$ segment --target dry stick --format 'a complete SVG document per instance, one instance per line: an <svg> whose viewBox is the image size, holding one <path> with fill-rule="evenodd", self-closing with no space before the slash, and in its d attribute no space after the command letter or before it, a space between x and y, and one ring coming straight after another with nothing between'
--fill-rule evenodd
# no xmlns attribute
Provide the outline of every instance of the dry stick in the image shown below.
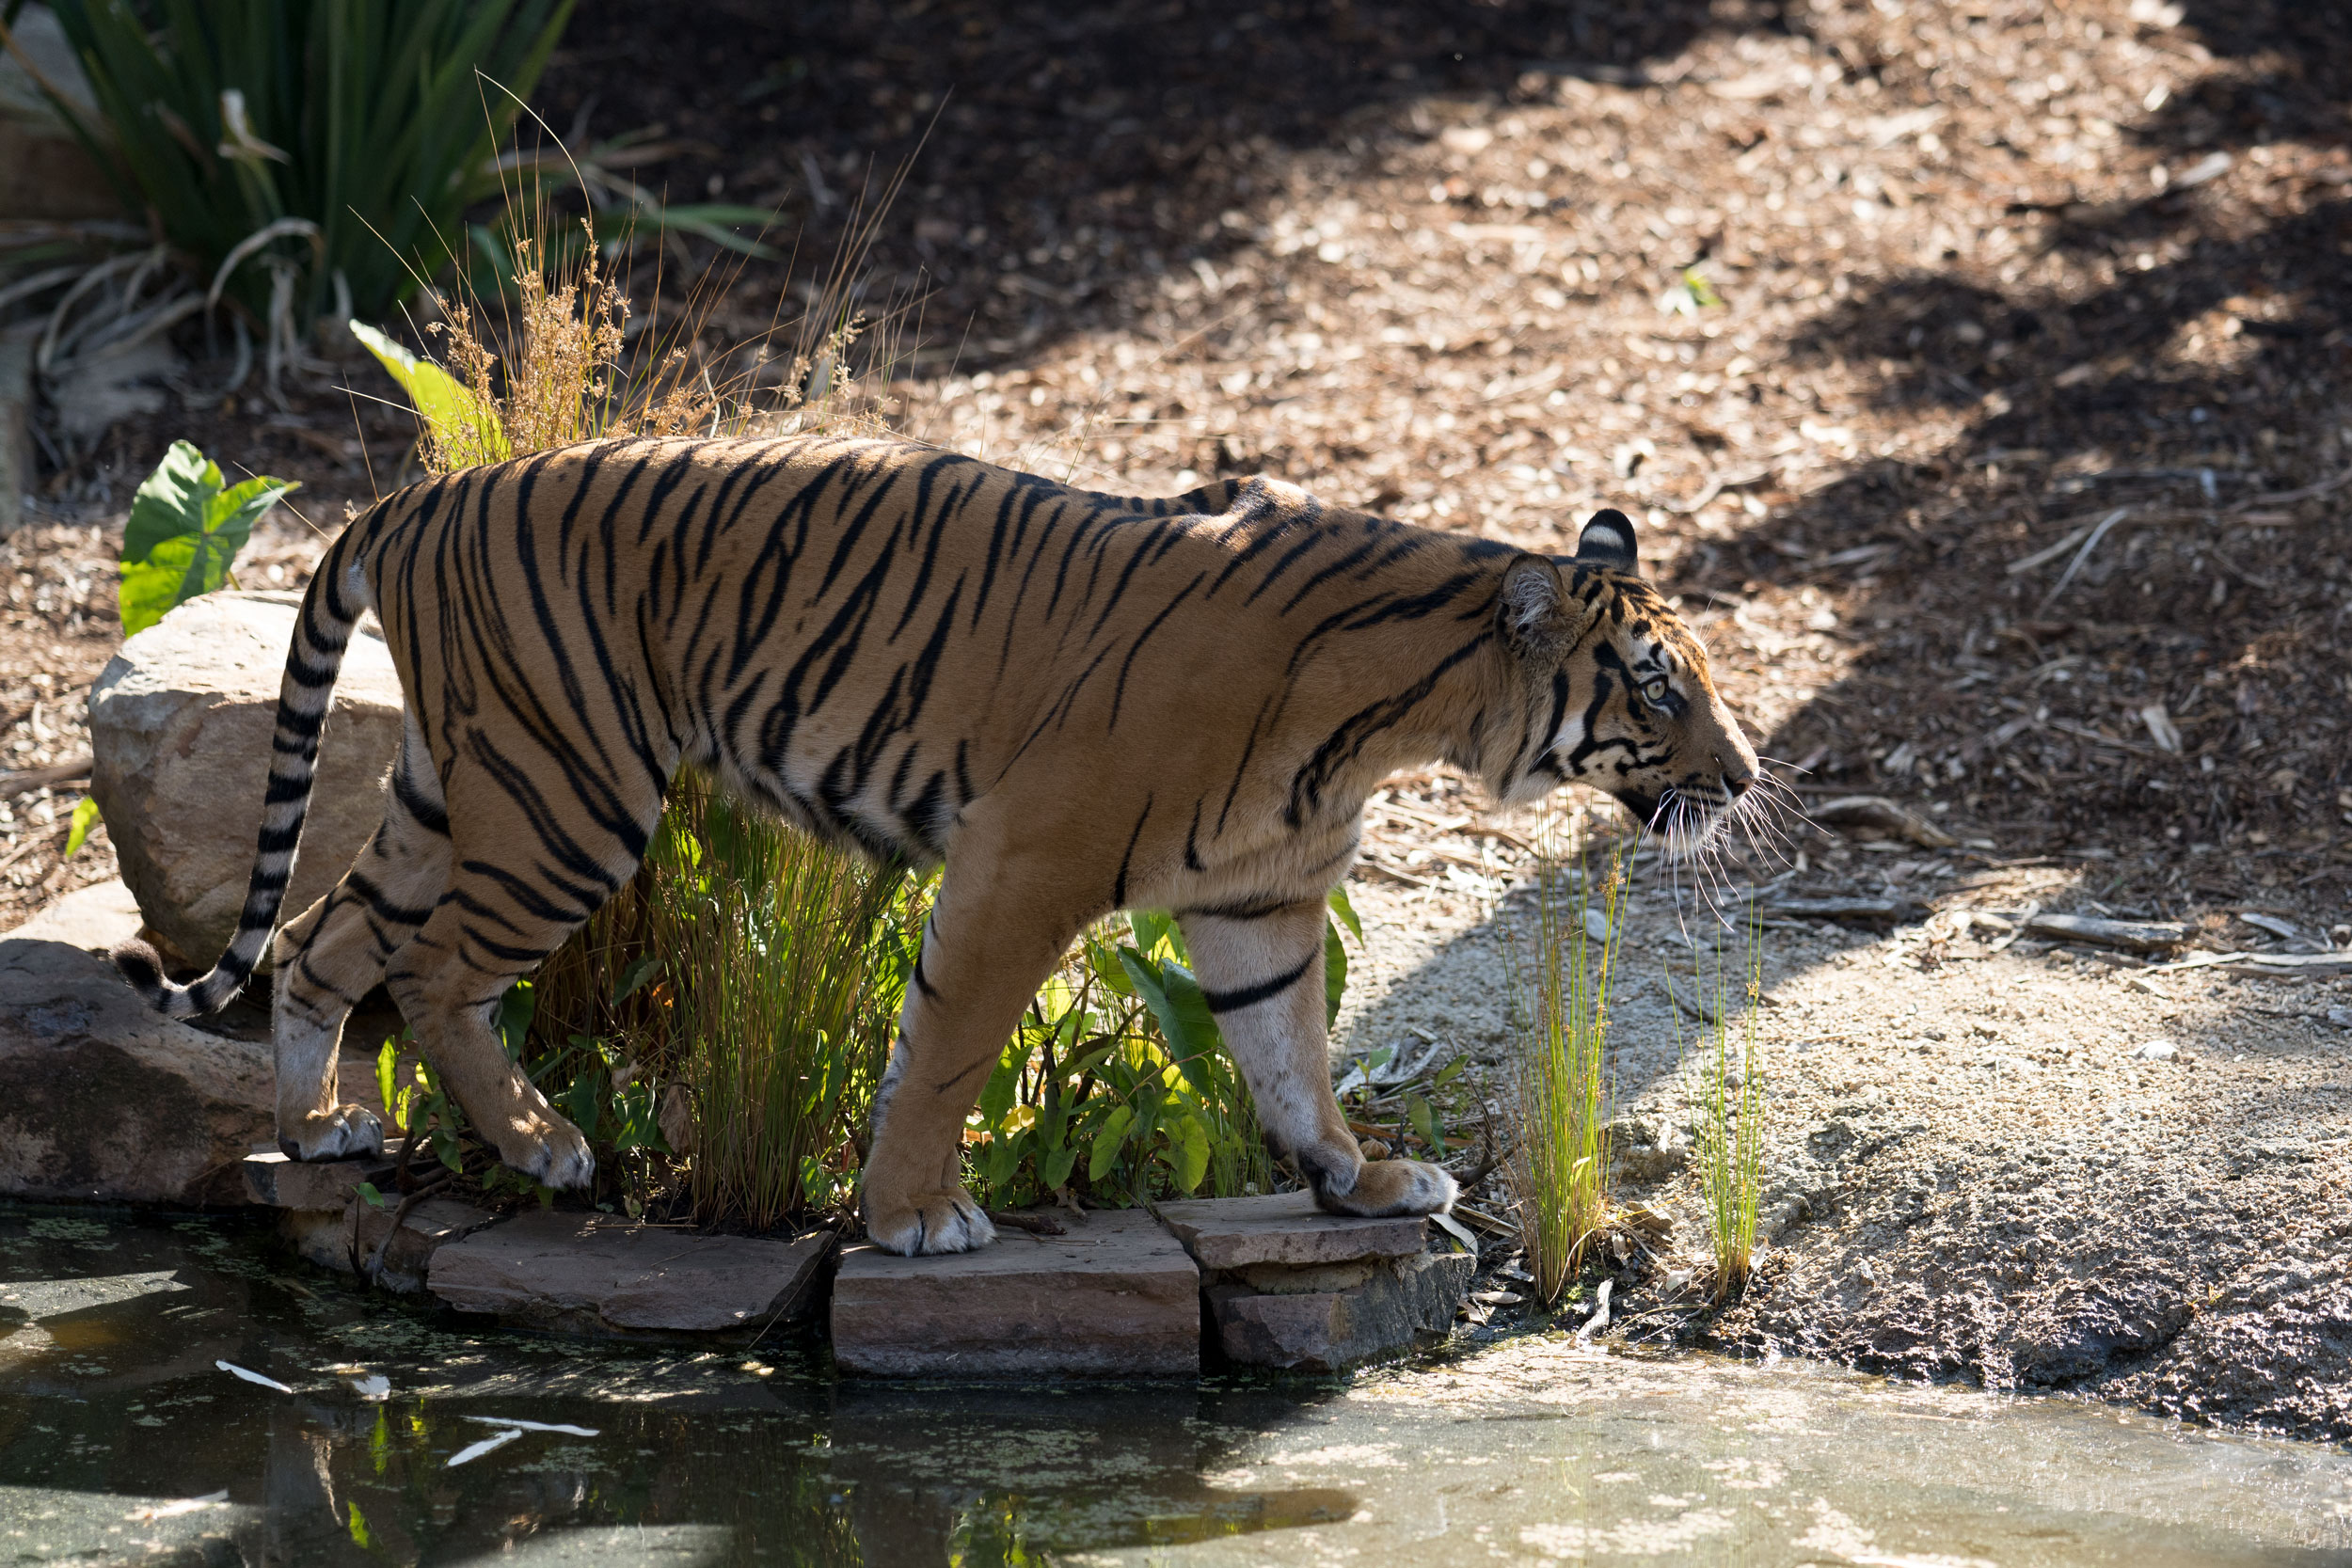
<svg viewBox="0 0 2352 1568"><path fill-rule="evenodd" d="M87 753L58 763L0 775L0 795L14 797L46 786L71 782L87 777L92 769L92 759Z"/></svg>
<svg viewBox="0 0 2352 1568"><path fill-rule="evenodd" d="M1067 1234L1065 1227L1050 1215L1007 1211L987 1211L987 1217L997 1225L1039 1235L1057 1236Z"/></svg>
<svg viewBox="0 0 2352 1568"><path fill-rule="evenodd" d="M2113 526L2130 515L2131 507L2122 507L2114 510L2096 525L2053 587L2041 602L2036 613L2040 615L2044 613L2074 578Z"/></svg>
<svg viewBox="0 0 2352 1568"><path fill-rule="evenodd" d="M361 1271L361 1277L371 1284L378 1283L383 1259L408 1214L419 1202L449 1186L454 1179L454 1175L443 1175L437 1179L421 1184L404 1197L393 1212L385 1235ZM356 1255L357 1226L355 1222L353 1251Z"/></svg>

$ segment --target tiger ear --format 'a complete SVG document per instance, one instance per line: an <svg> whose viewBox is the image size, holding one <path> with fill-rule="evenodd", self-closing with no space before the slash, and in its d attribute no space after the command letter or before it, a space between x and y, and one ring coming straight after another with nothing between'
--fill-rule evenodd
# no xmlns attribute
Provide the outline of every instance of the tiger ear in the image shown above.
<svg viewBox="0 0 2352 1568"><path fill-rule="evenodd" d="M1623 512L1609 508L1596 514L1583 528L1574 560L1580 564L1630 574L1638 573L1639 565L1633 523Z"/></svg>

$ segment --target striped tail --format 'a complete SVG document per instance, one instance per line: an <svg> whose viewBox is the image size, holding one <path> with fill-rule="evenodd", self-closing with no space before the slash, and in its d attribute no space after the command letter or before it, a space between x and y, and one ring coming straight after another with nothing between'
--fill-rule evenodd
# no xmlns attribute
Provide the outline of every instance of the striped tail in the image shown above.
<svg viewBox="0 0 2352 1568"><path fill-rule="evenodd" d="M206 975L183 987L166 977L158 954L148 942L135 939L117 946L111 956L118 969L152 1007L177 1019L215 1013L232 1000L251 978L270 939L290 879L313 783L319 740L347 643L369 601L356 541L362 530L350 526L323 558L303 601L281 685L263 814L246 902L231 943Z"/></svg>

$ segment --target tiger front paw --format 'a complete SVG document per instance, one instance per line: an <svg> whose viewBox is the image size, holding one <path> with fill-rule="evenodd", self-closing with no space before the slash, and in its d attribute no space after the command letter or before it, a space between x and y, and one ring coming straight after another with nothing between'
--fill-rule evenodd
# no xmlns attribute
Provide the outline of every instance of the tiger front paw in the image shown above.
<svg viewBox="0 0 2352 1568"><path fill-rule="evenodd" d="M552 1189L583 1189L592 1185L596 1163L584 1135L565 1118L551 1114L520 1118L495 1140L503 1164Z"/></svg>
<svg viewBox="0 0 2352 1568"><path fill-rule="evenodd" d="M1450 1212L1459 1189L1454 1178L1439 1167L1418 1161L1384 1160L1361 1164L1353 1186L1345 1194L1319 1184L1316 1194L1317 1205L1327 1212L1356 1216L1383 1217Z"/></svg>
<svg viewBox="0 0 2352 1568"><path fill-rule="evenodd" d="M303 1114L291 1127L281 1126L278 1141L280 1150L289 1160L316 1163L381 1156L384 1142L381 1123L373 1113L357 1104L345 1103L327 1111Z"/></svg>
<svg viewBox="0 0 2352 1568"><path fill-rule="evenodd" d="M977 1250L990 1244L996 1239L993 1225L974 1200L959 1187L910 1194L898 1198L867 1196L865 1205L866 1228L870 1239L882 1250L902 1256L940 1255Z"/></svg>

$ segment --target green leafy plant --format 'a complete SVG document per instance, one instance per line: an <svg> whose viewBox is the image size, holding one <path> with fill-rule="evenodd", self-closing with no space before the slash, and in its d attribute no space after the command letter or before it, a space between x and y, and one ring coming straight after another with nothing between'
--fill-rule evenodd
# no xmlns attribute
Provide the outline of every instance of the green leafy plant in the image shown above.
<svg viewBox="0 0 2352 1568"><path fill-rule="evenodd" d="M63 94L49 95L85 145L211 286L288 338L328 311L381 315L450 262L468 206L501 191L496 154L569 18L573 0L167 0L135 8L125 0L55 0L54 9L86 71L103 124L93 123Z"/></svg>
<svg viewBox="0 0 2352 1568"><path fill-rule="evenodd" d="M1083 938L1061 971L1042 989L1007 1047L966 1124L966 1171L984 1206L1017 1207L1064 1193L1117 1208L1145 1198L1271 1192L1277 1180L1247 1089L1195 976L1178 926L1167 911L1139 911ZM1333 892L1326 939L1327 1015L1335 1019L1346 985L1342 923L1360 939L1360 927L1343 892Z"/></svg>
<svg viewBox="0 0 2352 1568"><path fill-rule="evenodd" d="M1575 1281L1588 1247L1605 1232L1612 1215L1606 1071L1612 986L1628 866L1612 856L1597 902L1581 863L1571 870L1557 849L1549 823L1542 836L1530 912L1505 942L1517 1090L1516 1140L1508 1166L1534 1295L1549 1307Z"/></svg>
<svg viewBox="0 0 2352 1568"><path fill-rule="evenodd" d="M298 486L293 482L260 476L225 488L222 471L189 442L177 441L134 496L120 557L120 618L126 638L150 627L182 601L226 586L233 559L248 540L253 526L277 501Z"/></svg>
<svg viewBox="0 0 2352 1568"><path fill-rule="evenodd" d="M1751 911L1740 969L1735 974L1725 959L1723 926L1717 925L1710 964L1699 966L1696 975L1699 1006L1708 1022L1696 1042L1698 1127L1693 1148L1700 1193L1708 1216L1717 1301L1727 1301L1743 1290L1752 1270L1764 1173L1767 1124L1767 1072L1757 1028L1762 973L1761 927Z"/></svg>

